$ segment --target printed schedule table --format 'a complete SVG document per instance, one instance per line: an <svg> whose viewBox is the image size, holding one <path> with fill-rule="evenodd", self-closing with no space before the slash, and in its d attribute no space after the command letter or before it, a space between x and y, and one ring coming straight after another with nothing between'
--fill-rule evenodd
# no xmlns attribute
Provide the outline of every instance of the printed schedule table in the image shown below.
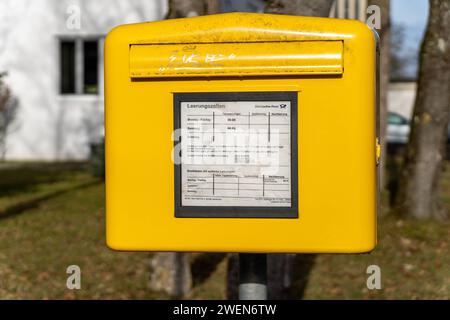
<svg viewBox="0 0 450 320"><path fill-rule="evenodd" d="M181 205L186 206L244 206L291 207L291 101L222 101L220 102L182 102L180 106L181 129L183 129L181 177Z"/></svg>

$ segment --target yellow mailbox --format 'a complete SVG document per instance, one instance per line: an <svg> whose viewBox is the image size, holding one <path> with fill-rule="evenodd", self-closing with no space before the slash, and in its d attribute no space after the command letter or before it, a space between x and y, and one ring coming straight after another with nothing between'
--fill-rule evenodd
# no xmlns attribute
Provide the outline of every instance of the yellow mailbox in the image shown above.
<svg viewBox="0 0 450 320"><path fill-rule="evenodd" d="M355 253L372 251L376 243L377 178L377 79L376 75L377 45L376 36L368 26L357 21L276 15L233 13L120 26L108 33L105 46L106 195L107 243L112 249L156 251Z"/></svg>

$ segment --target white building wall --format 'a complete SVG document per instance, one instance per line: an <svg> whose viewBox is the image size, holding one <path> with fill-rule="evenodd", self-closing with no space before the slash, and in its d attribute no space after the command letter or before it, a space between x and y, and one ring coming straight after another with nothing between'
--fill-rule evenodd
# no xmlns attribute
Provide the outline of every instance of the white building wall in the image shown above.
<svg viewBox="0 0 450 320"><path fill-rule="evenodd" d="M399 114L403 116L408 119L411 119L416 95L416 90L417 86L416 82L394 82L389 84L388 99L388 110Z"/></svg>
<svg viewBox="0 0 450 320"><path fill-rule="evenodd" d="M163 19L167 10L166 0L1 0L0 5L0 71L8 71L5 81L19 100L20 106L15 130L8 136L6 160L47 160L86 159L89 154L89 142L100 138L103 131L103 58L100 51L99 85L100 91L98 95L59 95L59 37L88 36L106 35L114 26L122 24ZM80 9L81 28L72 30L67 24L71 6Z"/></svg>
<svg viewBox="0 0 450 320"><path fill-rule="evenodd" d="M14 131L8 136L6 160L47 160L86 159L89 154L89 143L102 137L103 130L103 60L100 56L100 91L98 95L59 95L59 37L88 36L106 35L109 30L120 24L163 19L167 10L166 0L0 0L0 71L8 71L6 81L20 101L20 108ZM389 109L410 119L415 96L415 83L392 83L389 90L388 101ZM80 7L81 19L81 29L71 30L67 25L68 9L72 6ZM342 16L349 9L363 8L366 4L366 0L358 0L358 7L354 7L355 1L339 0L333 10L338 10L338 16ZM357 18L362 19L362 11Z"/></svg>

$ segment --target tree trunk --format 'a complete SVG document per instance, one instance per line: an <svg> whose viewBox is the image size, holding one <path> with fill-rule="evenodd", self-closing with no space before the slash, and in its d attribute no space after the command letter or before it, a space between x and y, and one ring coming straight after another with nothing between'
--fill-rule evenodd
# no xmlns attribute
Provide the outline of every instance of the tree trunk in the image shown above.
<svg viewBox="0 0 450 320"><path fill-rule="evenodd" d="M387 149L386 136L388 105L388 94L390 78L390 49L391 33L390 10L390 0L370 0L369 5L376 5L380 7L381 29L377 31L380 37L380 113L380 139L382 143L381 146L380 171L381 172L380 179L380 185L384 188L386 184L386 169Z"/></svg>
<svg viewBox="0 0 450 320"><path fill-rule="evenodd" d="M305 263L306 260L313 261L313 256L307 255L273 254L268 254L268 294L270 299L301 298L307 281L307 276L312 267L312 263ZM305 16L309 16L328 17L334 1L330 0L272 0L266 2L265 12L270 13L285 14ZM299 285L302 283L302 290L293 290L294 286ZM303 278L303 281L298 280Z"/></svg>
<svg viewBox="0 0 450 320"><path fill-rule="evenodd" d="M334 0L270 0L266 2L265 13L271 13L284 14L306 16L315 16L328 17Z"/></svg>
<svg viewBox="0 0 450 320"><path fill-rule="evenodd" d="M293 255L289 254L268 254L267 264L268 264L267 268L268 274L267 280L268 292L268 298L276 300L289 299L288 293L291 286L293 270L292 269L292 260Z"/></svg>
<svg viewBox="0 0 450 320"><path fill-rule="evenodd" d="M0 72L0 162L3 162L5 159L7 148L7 137L12 131L12 127L16 119L19 105L18 99L12 95L10 88L4 83L2 79L6 74L6 72Z"/></svg>
<svg viewBox="0 0 450 320"><path fill-rule="evenodd" d="M194 0L169 0L169 9L167 19L180 18L197 16L205 14L205 5L204 1Z"/></svg>
<svg viewBox="0 0 450 320"><path fill-rule="evenodd" d="M205 8L205 13L208 14L216 14L220 12L220 5L219 0L205 0L206 7Z"/></svg>
<svg viewBox="0 0 450 320"><path fill-rule="evenodd" d="M189 256L184 253L156 253L152 255L150 266L151 271L150 276L150 286L153 291L162 291L168 294L170 297L181 298L188 294L192 286L192 279L189 260L188 261Z"/></svg>
<svg viewBox="0 0 450 320"><path fill-rule="evenodd" d="M440 178L445 153L446 133L449 119L450 97L450 0L430 0L429 19L421 50L417 95L414 108L410 140L407 147L405 163L403 168L397 203L397 212L417 218L442 218L446 215L440 203Z"/></svg>
<svg viewBox="0 0 450 320"><path fill-rule="evenodd" d="M156 253L151 255L151 266L150 287L152 290L163 291L174 297L182 297L188 294L192 286L192 277L189 259L189 255L185 253ZM217 13L219 9L218 0L169 0L169 10L166 19L190 17L213 13Z"/></svg>
<svg viewBox="0 0 450 320"><path fill-rule="evenodd" d="M238 254L233 253L229 255L228 260L227 268L226 291L226 298L230 300L237 300L239 297L239 292L238 288L239 284L239 261Z"/></svg>
<svg viewBox="0 0 450 320"><path fill-rule="evenodd" d="M179 18L190 17L203 15L208 14L212 14L219 13L219 0L169 0L169 11L166 19Z"/></svg>

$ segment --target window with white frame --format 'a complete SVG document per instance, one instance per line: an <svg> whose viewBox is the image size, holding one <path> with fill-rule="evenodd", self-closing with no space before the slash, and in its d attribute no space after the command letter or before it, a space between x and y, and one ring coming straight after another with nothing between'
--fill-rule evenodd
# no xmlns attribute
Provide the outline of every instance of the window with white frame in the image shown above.
<svg viewBox="0 0 450 320"><path fill-rule="evenodd" d="M60 94L99 94L99 74L101 37L95 38L63 38L59 39L59 58L60 64L59 68L60 80Z"/></svg>

